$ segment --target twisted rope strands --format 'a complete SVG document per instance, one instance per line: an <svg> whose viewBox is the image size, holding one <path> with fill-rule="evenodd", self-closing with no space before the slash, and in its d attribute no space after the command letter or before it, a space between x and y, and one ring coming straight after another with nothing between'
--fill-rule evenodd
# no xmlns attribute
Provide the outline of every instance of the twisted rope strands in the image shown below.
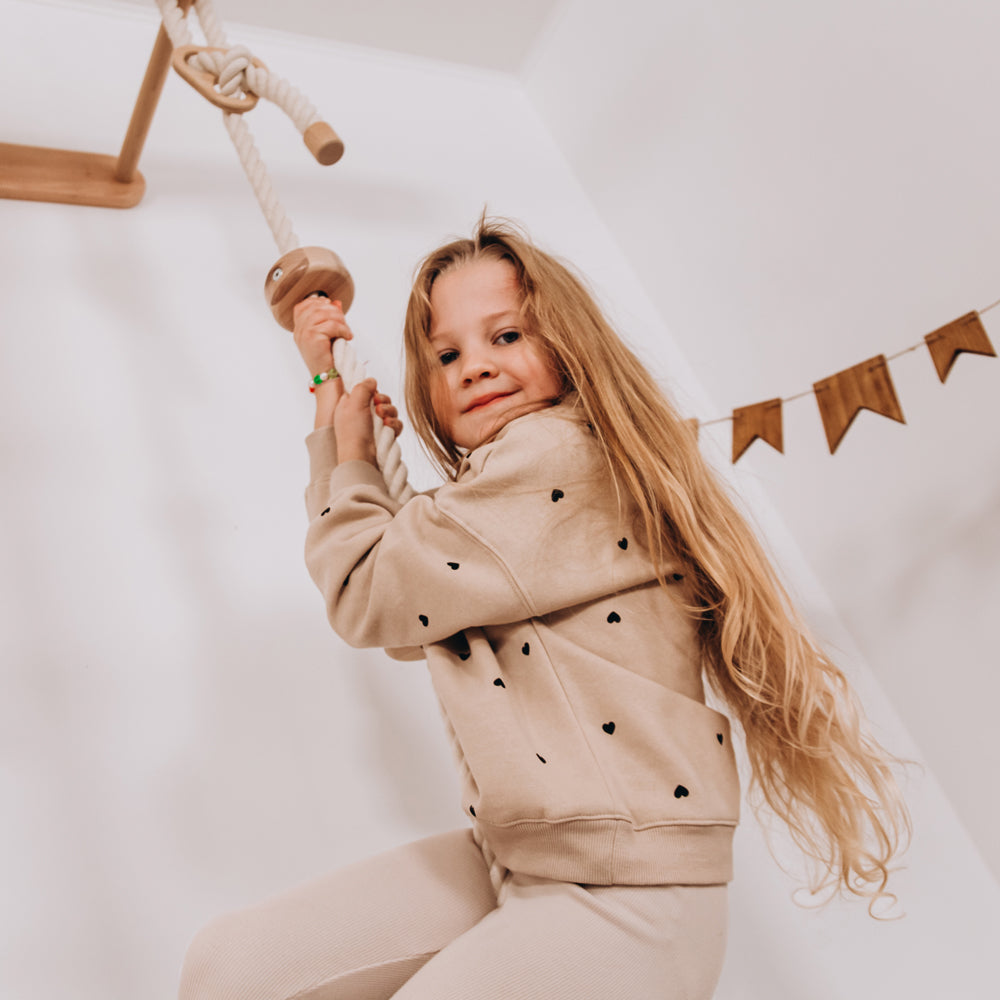
<svg viewBox="0 0 1000 1000"><path fill-rule="evenodd" d="M247 70L253 70L256 85L269 92L287 94L287 87L271 86L269 73L253 65L249 51L241 45L231 49L210 3L205 0L197 0L194 6L204 34L209 43L227 51L217 52L200 51L191 57L196 67L218 78L221 91L228 96L240 91L258 93L250 84ZM224 112L223 120L274 239L282 255L298 246L298 240L276 194L248 127L240 115ZM165 28L175 48L193 44L187 20L174 0L157 0ZM309 104L314 119L318 119L315 109ZM297 102L297 113L302 113L301 102Z"/></svg>
<svg viewBox="0 0 1000 1000"><path fill-rule="evenodd" d="M221 94L230 95L240 91L256 94L280 106L301 133L321 118L315 106L288 81L262 66L255 65L248 49L241 45L231 47L209 0L196 0L194 5L204 36L211 47L222 51L203 50L193 54L190 59L195 67L218 78ZM167 32L175 48L194 44L188 21L175 0L156 0Z"/></svg>
<svg viewBox="0 0 1000 1000"><path fill-rule="evenodd" d="M250 183L279 251L284 254L300 245L292 226L271 184L269 175L256 147L249 129L241 115L223 112L223 122L238 154L245 173Z"/></svg>
<svg viewBox="0 0 1000 1000"><path fill-rule="evenodd" d="M401 452L394 432L373 415L377 459L391 496L402 504L406 502L416 493L407 480L407 470L401 458ZM350 391L366 377L365 365L358 361L350 342L338 338L333 345L334 364L341 377L345 390Z"/></svg>
<svg viewBox="0 0 1000 1000"><path fill-rule="evenodd" d="M179 48L193 43L193 39L188 27L188 23L184 14L180 9L175 0L156 0L160 12L164 27L174 47Z"/></svg>

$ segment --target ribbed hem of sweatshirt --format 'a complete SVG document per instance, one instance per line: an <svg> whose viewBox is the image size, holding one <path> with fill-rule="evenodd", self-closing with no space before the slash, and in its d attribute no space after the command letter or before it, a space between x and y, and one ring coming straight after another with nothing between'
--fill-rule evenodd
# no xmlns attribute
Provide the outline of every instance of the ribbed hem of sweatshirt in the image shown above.
<svg viewBox="0 0 1000 1000"><path fill-rule="evenodd" d="M561 881L598 885L720 884L731 881L733 872L732 846L735 824L677 824L635 829L628 821L610 818L541 822L528 821L500 827L478 821L499 862L512 871Z"/></svg>

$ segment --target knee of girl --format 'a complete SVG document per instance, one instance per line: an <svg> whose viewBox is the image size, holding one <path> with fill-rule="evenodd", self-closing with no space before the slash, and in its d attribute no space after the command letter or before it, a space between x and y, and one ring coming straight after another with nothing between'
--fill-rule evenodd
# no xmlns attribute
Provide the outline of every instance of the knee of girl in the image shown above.
<svg viewBox="0 0 1000 1000"><path fill-rule="evenodd" d="M254 948L243 931L241 923L233 914L215 919L199 931L189 946L183 964L178 995L178 1000L249 1000L255 995L247 974L253 965Z"/></svg>

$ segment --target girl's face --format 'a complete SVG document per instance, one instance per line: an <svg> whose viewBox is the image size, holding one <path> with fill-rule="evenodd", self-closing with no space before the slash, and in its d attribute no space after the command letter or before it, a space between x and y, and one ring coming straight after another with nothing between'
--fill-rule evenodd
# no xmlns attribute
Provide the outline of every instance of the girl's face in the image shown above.
<svg viewBox="0 0 1000 1000"><path fill-rule="evenodd" d="M561 380L527 335L520 315L521 295L514 268L508 261L482 257L444 272L435 281L430 291L431 317L429 340L438 363L432 386L432 400L436 417L452 441L460 447L470 449L485 441L514 418L555 404L561 395Z"/></svg>

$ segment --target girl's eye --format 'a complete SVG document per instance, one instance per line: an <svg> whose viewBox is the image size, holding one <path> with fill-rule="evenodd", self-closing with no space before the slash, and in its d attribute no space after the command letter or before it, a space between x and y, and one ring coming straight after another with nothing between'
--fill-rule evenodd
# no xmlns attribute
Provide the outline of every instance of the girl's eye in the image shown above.
<svg viewBox="0 0 1000 1000"><path fill-rule="evenodd" d="M513 343L520 339L520 332L516 330L509 330L502 333L497 339L501 342L507 344Z"/></svg>
<svg viewBox="0 0 1000 1000"><path fill-rule="evenodd" d="M458 352L453 350L443 352L439 356L439 361L443 366L451 363L458 358Z"/></svg>

